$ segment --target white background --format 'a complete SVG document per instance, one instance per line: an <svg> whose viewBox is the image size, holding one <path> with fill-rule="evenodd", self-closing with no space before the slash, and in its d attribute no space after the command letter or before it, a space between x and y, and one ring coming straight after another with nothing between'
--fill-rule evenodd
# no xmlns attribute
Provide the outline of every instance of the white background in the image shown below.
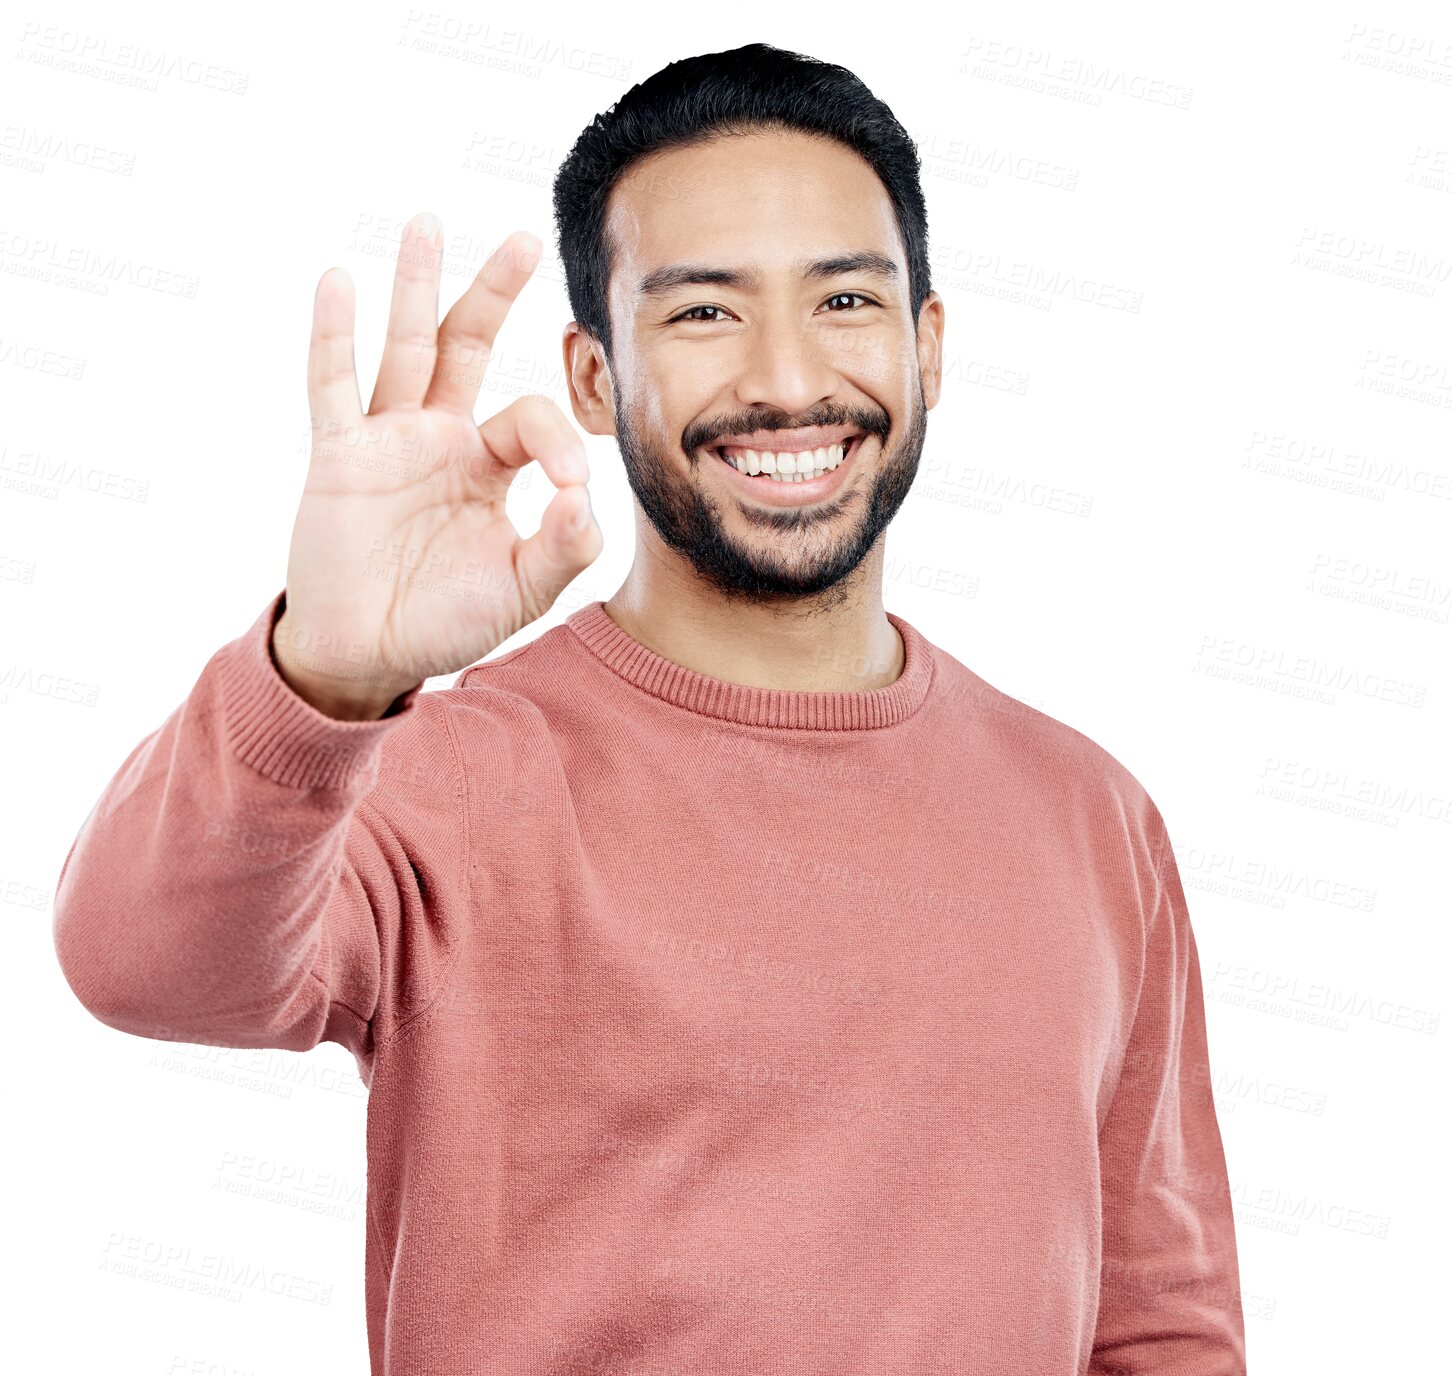
<svg viewBox="0 0 1452 1376"><path fill-rule="evenodd" d="M89 1018L66 987L51 947L50 901L66 848L121 759L187 694L204 662L279 590L308 451L304 369L314 288L329 265L346 266L358 289L357 364L365 399L376 375L400 227L422 209L444 221L444 310L510 229L532 228L549 252L505 326L477 416L533 391L567 404L559 337L569 315L551 222L549 182L579 130L630 86L673 58L763 39L849 65L892 107L923 153L935 286L946 300L946 374L916 486L889 532L885 603L986 679L1098 740L1144 783L1168 821L1201 953L1217 1101L1235 1201L1252 1372L1423 1371L1442 1354L1447 1279L1446 996L1452 468L1452 15L1444 5L1351 5L983 5L937 18L919 6L418 6L379 3L158 9L29 4L4 20L0 223L0 723L4 732L0 899L10 1013L6 1347L26 1373L364 1372L364 1092L348 1052L232 1053L131 1039ZM514 646L619 586L632 557L631 497L612 441L587 436L605 553ZM329 1295L327 1305L248 1288L233 1302L184 1288L214 1256ZM530 532L552 489L536 470L510 496L515 524ZM170 1257L127 1274L118 1257Z"/></svg>

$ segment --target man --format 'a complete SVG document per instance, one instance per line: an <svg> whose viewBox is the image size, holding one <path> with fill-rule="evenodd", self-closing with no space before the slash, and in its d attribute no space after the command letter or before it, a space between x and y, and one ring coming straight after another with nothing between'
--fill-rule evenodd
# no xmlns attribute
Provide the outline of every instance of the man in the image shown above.
<svg viewBox="0 0 1452 1376"><path fill-rule="evenodd" d="M369 1087L367 1317L374 1373L849 1373L1243 1373L1234 1224L1211 1093L1198 958L1164 819L1132 775L1086 736L998 691L881 604L885 528L909 491L940 384L944 305L929 286L917 151L888 109L844 69L761 44L675 63L632 90L585 131L559 172L554 200L573 313L563 344L574 416L591 434L615 434L638 506L635 561L621 589L503 655L477 662L542 613L600 552L582 441L551 402L525 397L479 426L471 417L487 355L538 246L512 234L439 326L437 226L418 219L404 237L379 382L365 414L353 375L351 294L341 273L319 283L309 369L315 443L283 591L206 665L189 697L126 761L76 839L57 889L55 941L68 982L96 1018L135 1035L303 1051L330 1039L350 1048ZM536 534L521 540L503 513L509 479L535 459L558 488ZM423 679L462 668L451 688L422 694Z"/></svg>

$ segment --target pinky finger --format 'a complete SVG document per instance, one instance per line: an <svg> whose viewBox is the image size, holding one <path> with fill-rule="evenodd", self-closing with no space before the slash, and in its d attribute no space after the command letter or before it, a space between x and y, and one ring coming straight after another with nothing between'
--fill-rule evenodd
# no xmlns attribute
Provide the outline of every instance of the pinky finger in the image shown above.
<svg viewBox="0 0 1452 1376"><path fill-rule="evenodd" d="M345 270L334 267L323 274L316 287L307 368L307 394L315 430L326 421L347 422L361 416L361 402L354 363L354 341L355 295L352 280Z"/></svg>

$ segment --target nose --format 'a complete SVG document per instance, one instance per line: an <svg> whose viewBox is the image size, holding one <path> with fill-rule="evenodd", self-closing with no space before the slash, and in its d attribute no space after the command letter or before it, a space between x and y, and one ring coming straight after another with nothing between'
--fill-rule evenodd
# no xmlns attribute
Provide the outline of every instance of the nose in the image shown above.
<svg viewBox="0 0 1452 1376"><path fill-rule="evenodd" d="M772 406L791 416L803 415L836 393L841 384L840 374L833 368L827 351L798 320L778 317L758 319L746 341L746 351L734 389L743 407Z"/></svg>

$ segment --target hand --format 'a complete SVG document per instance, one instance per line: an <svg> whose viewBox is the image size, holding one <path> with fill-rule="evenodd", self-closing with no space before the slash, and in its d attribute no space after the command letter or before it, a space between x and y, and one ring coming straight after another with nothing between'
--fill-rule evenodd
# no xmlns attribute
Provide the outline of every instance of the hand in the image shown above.
<svg viewBox="0 0 1452 1376"><path fill-rule="evenodd" d="M539 262L543 244L527 230L510 233L438 325L442 230L432 216L416 216L404 227L385 346L369 409L363 412L353 361L354 297L351 279L339 268L324 273L315 296L307 379L313 448L289 552L284 611L273 631L272 650L281 674L293 688L332 716L376 719L407 688L471 665L550 608L562 590L601 553L603 537L590 508L585 444L558 406L547 397L526 394L478 426L471 415L494 342L510 307ZM557 489L536 532L522 540L505 513L506 492L517 473L536 460Z"/></svg>

